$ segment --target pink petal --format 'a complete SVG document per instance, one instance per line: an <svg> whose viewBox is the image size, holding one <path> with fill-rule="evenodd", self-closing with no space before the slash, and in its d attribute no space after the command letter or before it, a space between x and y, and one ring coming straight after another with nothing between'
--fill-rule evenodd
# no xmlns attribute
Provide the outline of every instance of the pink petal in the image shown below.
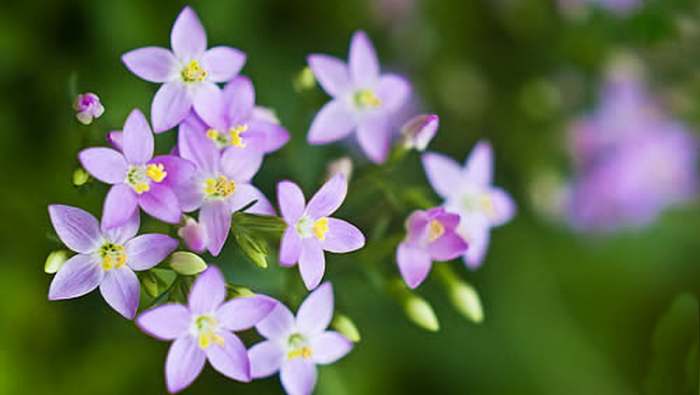
<svg viewBox="0 0 700 395"><path fill-rule="evenodd" d="M87 253L92 252L99 247L101 239L101 232L97 220L88 212L79 208L63 205L54 204L49 206L49 213L52 224L58 236L67 247L76 252L83 253Z"/></svg>
<svg viewBox="0 0 700 395"><path fill-rule="evenodd" d="M454 195L456 187L462 184L462 170L458 163L445 155L430 152L422 155L422 163L427 176L428 180L435 191L444 198Z"/></svg>
<svg viewBox="0 0 700 395"><path fill-rule="evenodd" d="M188 114L192 106L192 98L186 87L181 83L177 81L165 83L159 88L154 97L151 106L151 116L154 132L159 133L166 131L178 125Z"/></svg>
<svg viewBox="0 0 700 395"><path fill-rule="evenodd" d="M249 78L242 76L238 76L226 85L223 92L225 107L225 113L230 127L248 120L250 117L255 104L255 93L253 85Z"/></svg>
<svg viewBox="0 0 700 395"><path fill-rule="evenodd" d="M99 285L103 278L104 272L100 266L97 258L93 255L78 254L67 260L52 280L49 291L49 300L58 300L76 298L84 295L94 290Z"/></svg>
<svg viewBox="0 0 700 395"><path fill-rule="evenodd" d="M410 83L405 78L392 74L385 74L380 79L376 89L376 93L382 104L382 108L390 112L395 112L401 109L407 102L410 96L411 90Z"/></svg>
<svg viewBox="0 0 700 395"><path fill-rule="evenodd" d="M254 379L267 377L277 372L280 368L285 358L285 351L279 343L275 341L267 340L256 344L248 351L251 367L251 375Z"/></svg>
<svg viewBox="0 0 700 395"><path fill-rule="evenodd" d="M321 187L311 199L307 206L306 212L311 218L315 219L327 216L331 214L337 210L345 199L347 192L347 180L343 174L336 174Z"/></svg>
<svg viewBox="0 0 700 395"><path fill-rule="evenodd" d="M108 132L107 136L106 137L107 142L115 149L119 151L122 151L123 147L123 133L120 131L115 130L115 131Z"/></svg>
<svg viewBox="0 0 700 395"><path fill-rule="evenodd" d="M265 215L275 215L274 209L269 201L259 189L250 184L237 184L235 193L229 198L229 210L232 212L238 211L252 202L257 202L245 210L246 213Z"/></svg>
<svg viewBox="0 0 700 395"><path fill-rule="evenodd" d="M322 88L331 96L336 97L341 95L351 88L351 84L349 72L347 65L339 59L331 56L320 54L309 55L307 59L309 66Z"/></svg>
<svg viewBox="0 0 700 395"><path fill-rule="evenodd" d="M211 48L205 52L201 59L203 69L207 71L207 79L215 83L226 82L233 78L240 72L246 61L246 55L238 49L224 46L219 46Z"/></svg>
<svg viewBox="0 0 700 395"><path fill-rule="evenodd" d="M208 244L207 248L212 255L217 256L221 251L230 231L231 223L231 212L229 206L225 201L217 200L205 202L202 206L199 213L199 221L205 228L208 240Z"/></svg>
<svg viewBox="0 0 700 395"><path fill-rule="evenodd" d="M180 336L188 334L189 325L191 324L191 316L189 310L184 306L180 304L170 303L153 308L140 314L136 321L137 326L144 332L153 337L163 340L173 340Z"/></svg>
<svg viewBox="0 0 700 395"><path fill-rule="evenodd" d="M366 33L362 31L358 31L353 34L349 54L349 63L350 71L354 84L358 87L362 87L366 88L374 85L379 77L380 68L374 47Z"/></svg>
<svg viewBox="0 0 700 395"><path fill-rule="evenodd" d="M187 387L193 382L203 369L205 363L206 357L205 353L199 348L193 336L182 336L174 341L170 348L166 361L166 368L165 368L167 388L170 393L175 393L180 391Z"/></svg>
<svg viewBox="0 0 700 395"><path fill-rule="evenodd" d="M294 329L295 319L294 317L287 307L280 303L278 303L271 313L267 316L255 326L257 331L263 336L268 339L277 340L283 340L287 338Z"/></svg>
<svg viewBox="0 0 700 395"><path fill-rule="evenodd" d="M139 304L140 292L140 287L138 279L134 272L128 266L124 266L109 270L105 272L104 278L100 285L100 291L103 297L108 304L121 315L128 319L133 319Z"/></svg>
<svg viewBox="0 0 700 395"><path fill-rule="evenodd" d="M426 278L431 268L432 264L430 257L427 251L417 246L406 243L401 243L397 249L397 257L396 257L401 275L408 286L413 289L419 286Z"/></svg>
<svg viewBox="0 0 700 395"><path fill-rule="evenodd" d="M278 183L277 188L278 203L280 208L280 212L287 223L293 226L300 219L304 212L305 206L305 198L302 191L297 184L286 180Z"/></svg>
<svg viewBox="0 0 700 395"><path fill-rule="evenodd" d="M288 142L290 138L289 132L285 128L280 125L262 120L253 120L248 122L249 129L249 133L254 134L259 134L264 136L264 140L263 151L266 153L270 153L278 150Z"/></svg>
<svg viewBox="0 0 700 395"><path fill-rule="evenodd" d="M111 187L105 199L103 207L102 220L102 229L109 229L123 225L131 219L138 207L138 200L135 192L127 184L118 184Z"/></svg>
<svg viewBox="0 0 700 395"><path fill-rule="evenodd" d="M142 194L138 198L139 205L148 214L166 223L175 224L179 222L181 218L182 212L180 208L178 199L174 192L169 187L155 183L151 183L149 191Z"/></svg>
<svg viewBox="0 0 700 395"><path fill-rule="evenodd" d="M446 261L454 259L464 254L468 247L466 242L458 235L453 232L448 231L443 234L444 235L428 245L428 252L432 260L441 261Z"/></svg>
<svg viewBox="0 0 700 395"><path fill-rule="evenodd" d="M226 293L225 281L222 273L216 266L209 266L206 270L197 277L190 291L189 298L189 308L192 314L207 314L215 312L218 307L223 303Z"/></svg>
<svg viewBox="0 0 700 395"><path fill-rule="evenodd" d="M481 140L474 148L466 160L463 173L468 179L477 184L485 186L490 185L492 181L493 163L493 157L491 145L487 142Z"/></svg>
<svg viewBox="0 0 700 395"><path fill-rule="evenodd" d="M222 153L220 163L222 172L227 176L238 182L244 183L249 182L261 167L263 156L262 152L246 148L242 149L235 147L229 147Z"/></svg>
<svg viewBox="0 0 700 395"><path fill-rule="evenodd" d="M228 125L225 114L223 94L220 88L213 84L208 84L203 86L198 90L193 103L195 112L209 126L217 130L224 132L228 129Z"/></svg>
<svg viewBox="0 0 700 395"><path fill-rule="evenodd" d="M350 134L356 125L353 115L347 107L347 105L339 100L332 100L324 105L316 115L312 123L306 140L311 144L325 144L339 140Z"/></svg>
<svg viewBox="0 0 700 395"><path fill-rule="evenodd" d="M328 223L329 229L325 236L325 240L321 241L322 248L326 251L337 253L345 253L357 250L363 247L365 243L365 238L361 231L353 225L343 220L332 218L328 218Z"/></svg>
<svg viewBox="0 0 700 395"><path fill-rule="evenodd" d="M297 263L301 254L302 240L296 231L293 225L287 228L282 237L280 245L279 259L281 266L290 267Z"/></svg>
<svg viewBox="0 0 700 395"><path fill-rule="evenodd" d="M128 52L121 56L122 61L131 72L140 78L150 82L159 83L163 83L169 81L175 77L177 73L177 60L172 52L164 48L158 47L143 47Z"/></svg>
<svg viewBox="0 0 700 395"><path fill-rule="evenodd" d="M302 247L299 259L299 267L302 278L308 290L312 290L317 287L321 280L325 271L325 257L323 251L319 242L313 238L308 238L303 240L302 241Z"/></svg>
<svg viewBox="0 0 700 395"><path fill-rule="evenodd" d="M154 145L154 140L152 132L148 123L142 112L135 108L129 115L124 125L123 132L123 152L129 163L143 165L153 157Z"/></svg>
<svg viewBox="0 0 700 395"><path fill-rule="evenodd" d="M198 59L205 52L207 45L207 39L205 31L196 13L189 7L185 7L178 16L172 28L171 35L171 46L175 54L181 61L188 62L194 59Z"/></svg>
<svg viewBox="0 0 700 395"><path fill-rule="evenodd" d="M280 376L283 387L288 395L309 395L312 393L317 381L317 370L315 364L303 358L296 358L291 360L287 361L282 364Z"/></svg>
<svg viewBox="0 0 700 395"><path fill-rule="evenodd" d="M253 296L251 297L240 297L229 301L220 306L216 313L217 318L222 325L227 329L233 331L240 331L250 329L263 319L268 316L277 305L279 303L271 298L263 296Z"/></svg>
<svg viewBox="0 0 700 395"><path fill-rule="evenodd" d="M178 244L177 240L169 236L160 234L144 234L132 239L125 245L127 257L127 265L134 270L138 271L150 269L162 261L171 253L175 250Z"/></svg>
<svg viewBox="0 0 700 395"><path fill-rule="evenodd" d="M365 118L359 124L357 130L358 141L363 151L371 161L377 164L383 163L386 159L388 155L390 146L392 132L389 126L388 119L382 115L377 115Z"/></svg>
<svg viewBox="0 0 700 395"><path fill-rule="evenodd" d="M334 363L349 353L352 348L352 342L339 333L332 331L326 331L315 336L310 339L310 347L312 350L312 360L317 364L325 365Z"/></svg>
<svg viewBox="0 0 700 395"><path fill-rule="evenodd" d="M247 382L251 381L250 364L245 346L238 337L231 333L222 331L217 334L224 339L223 346L217 344L213 344L206 349L206 355L213 368L225 376L238 381Z"/></svg>
<svg viewBox="0 0 700 395"><path fill-rule="evenodd" d="M331 283L326 282L306 297L304 301L300 306L297 313L296 320L297 327L302 334L306 336L311 336L322 333L329 325L333 316L334 304L333 289Z"/></svg>
<svg viewBox="0 0 700 395"><path fill-rule="evenodd" d="M157 156L147 163L152 164L162 164L166 173L167 173L166 178L162 181L161 185L171 187L182 187L189 184L193 177L196 169L193 163L185 159L172 155L164 155L160 156Z"/></svg>
<svg viewBox="0 0 700 395"><path fill-rule="evenodd" d="M490 192L490 196L493 206L493 212L489 217L492 226L499 226L508 222L514 217L517 210L516 204L507 192L499 188L493 188Z"/></svg>
<svg viewBox="0 0 700 395"><path fill-rule="evenodd" d="M122 183L125 180L127 172L127 163L123 155L115 149L100 147L90 148L82 150L79 154L79 159L82 165L86 170L90 174L97 179L105 183L112 184Z"/></svg>
<svg viewBox="0 0 700 395"><path fill-rule="evenodd" d="M119 244L124 244L136 235L140 226L140 213L138 210L134 210L134 212L130 218L125 222L122 225L111 228L106 228L103 223L102 230L105 238L114 243Z"/></svg>
<svg viewBox="0 0 700 395"><path fill-rule="evenodd" d="M178 136L178 148L181 157L192 162L202 171L208 174L214 174L218 172L218 168L220 155L219 151L213 143L190 122L185 122L180 125Z"/></svg>
<svg viewBox="0 0 700 395"><path fill-rule="evenodd" d="M458 229L459 234L468 244L468 248L464 256L464 262L468 267L473 269L477 268L482 264L488 248L490 237L490 230L488 224L485 220L463 220Z"/></svg>

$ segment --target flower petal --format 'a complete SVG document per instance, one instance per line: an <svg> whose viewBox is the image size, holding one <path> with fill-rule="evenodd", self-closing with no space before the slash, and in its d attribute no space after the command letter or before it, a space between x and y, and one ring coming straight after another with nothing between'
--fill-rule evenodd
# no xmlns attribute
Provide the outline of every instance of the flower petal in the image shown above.
<svg viewBox="0 0 700 395"><path fill-rule="evenodd" d="M305 198L302 191L297 184L290 181L285 180L277 183L277 192L279 208L283 218L289 224L293 226L300 219L304 212L305 206Z"/></svg>
<svg viewBox="0 0 700 395"><path fill-rule="evenodd" d="M280 376L283 387L288 395L310 395L315 387L317 379L317 370L314 363L303 358L297 358L287 361L282 364Z"/></svg>
<svg viewBox="0 0 700 395"><path fill-rule="evenodd" d="M411 93L411 84L404 78L394 74L385 74L380 79L376 89L376 93L382 104L382 108L391 112L395 112L401 109L407 102Z"/></svg>
<svg viewBox="0 0 700 395"><path fill-rule="evenodd" d="M207 201L202 206L199 213L199 221L205 228L208 239L208 244L207 248L212 255L217 256L221 251L230 231L231 223L231 212L228 204L224 201Z"/></svg>
<svg viewBox="0 0 700 395"><path fill-rule="evenodd" d="M365 243L365 237L359 229L346 221L334 218L328 218L328 230L323 241L321 241L321 245L324 250L335 253L345 253L357 250L363 247Z"/></svg>
<svg viewBox="0 0 700 395"><path fill-rule="evenodd" d="M101 221L103 229L109 229L123 225L131 219L138 207L138 200L135 192L127 184L115 184L109 191L105 199L103 206L102 220Z"/></svg>
<svg viewBox="0 0 700 395"><path fill-rule="evenodd" d="M250 297L240 297L229 301L220 306L216 313L217 318L222 325L227 329L233 331L240 331L250 329L267 316L276 306L278 302L269 297L263 296L254 296Z"/></svg>
<svg viewBox="0 0 700 395"><path fill-rule="evenodd" d="M316 219L330 215L338 209L346 197L348 187L346 177L342 174L336 174L321 187L311 199L307 206L306 212L312 219Z"/></svg>
<svg viewBox="0 0 700 395"><path fill-rule="evenodd" d="M209 266L206 270L199 275L193 284L189 296L189 308L192 314L213 313L224 301L226 292L225 285L225 281L222 273L216 266Z"/></svg>
<svg viewBox="0 0 700 395"><path fill-rule="evenodd" d="M249 133L254 134L261 134L264 138L263 152L270 153L278 150L288 142L290 138L290 134L285 128L280 125L262 120L252 120L248 122L249 129Z"/></svg>
<svg viewBox="0 0 700 395"><path fill-rule="evenodd" d="M223 92L225 107L224 111L230 127L236 126L236 124L247 121L250 117L255 104L255 93L253 84L249 78L242 76L238 76L226 85Z"/></svg>
<svg viewBox="0 0 700 395"><path fill-rule="evenodd" d="M468 267L473 269L477 268L482 264L488 248L490 237L490 229L487 222L483 219L479 220L475 219L473 220L463 220L460 224L458 231L459 235L467 242L469 247L464 255L464 262Z"/></svg>
<svg viewBox="0 0 700 395"><path fill-rule="evenodd" d="M314 118L307 136L307 141L311 144L325 144L339 140L349 135L356 126L356 122L354 116L344 103L339 100L332 100L324 105Z"/></svg>
<svg viewBox="0 0 700 395"><path fill-rule="evenodd" d="M462 170L458 163L445 155L430 152L422 155L422 163L428 179L435 192L445 199L454 194L455 190L462 184Z"/></svg>
<svg viewBox="0 0 700 395"><path fill-rule="evenodd" d="M251 381L250 367L250 363L245 346L237 336L229 332L222 331L217 334L223 338L223 347L217 344L213 344L206 349L206 355L213 368L225 376L238 381L247 382Z"/></svg>
<svg viewBox="0 0 700 395"><path fill-rule="evenodd" d="M181 11L173 25L171 32L171 46L176 56L182 61L189 62L190 60L197 59L205 52L207 45L207 40L206 33L196 13L188 6Z"/></svg>
<svg viewBox="0 0 700 395"><path fill-rule="evenodd" d="M178 125L188 114L192 106L192 98L186 87L181 82L174 81L165 83L159 88L154 97L151 106L151 117L153 128L155 133L160 133L168 130Z"/></svg>
<svg viewBox="0 0 700 395"><path fill-rule="evenodd" d="M499 226L511 220L514 216L517 210L516 204L507 192L499 188L492 188L490 192L490 196L493 207L492 213L490 213L489 218L492 226Z"/></svg>
<svg viewBox="0 0 700 395"><path fill-rule="evenodd" d="M104 273L98 262L98 258L93 255L78 254L67 260L52 280L49 291L49 300L58 300L74 298L82 296L94 290L99 285L103 278Z"/></svg>
<svg viewBox="0 0 700 395"><path fill-rule="evenodd" d="M182 187L188 185L195 173L195 165L189 161L173 155L163 155L161 156L157 156L147 163L152 164L162 164L167 175L160 185L171 187Z"/></svg>
<svg viewBox="0 0 700 395"><path fill-rule="evenodd" d="M122 151L123 147L123 132L116 130L112 131L111 131L106 135L106 139L109 144L115 149L119 151Z"/></svg>
<svg viewBox="0 0 700 395"><path fill-rule="evenodd" d="M175 250L178 244L178 240L169 236L160 234L144 234L132 239L125 245L127 257L127 265L134 270L139 271L149 269L161 262L171 253Z"/></svg>
<svg viewBox="0 0 700 395"><path fill-rule="evenodd" d="M308 238L303 240L302 241L302 247L299 259L299 269L304 283L308 290L312 290L317 287L321 280L325 271L325 257L320 244L315 238Z"/></svg>
<svg viewBox="0 0 700 395"><path fill-rule="evenodd" d="M454 259L464 254L468 247L466 242L458 235L453 232L445 232L441 237L428 245L428 252L432 260L441 261L446 261Z"/></svg>
<svg viewBox="0 0 700 395"><path fill-rule="evenodd" d="M279 256L280 264L285 267L290 267L297 263L301 254L302 240L298 234L294 226L289 226L285 231L281 240Z"/></svg>
<svg viewBox="0 0 700 395"><path fill-rule="evenodd" d="M138 200L139 204L144 211L155 218L167 223L175 224L179 222L181 218L182 212L180 208L178 199L174 192L169 187L155 183L151 183L149 191L138 196Z"/></svg>
<svg viewBox="0 0 700 395"><path fill-rule="evenodd" d="M212 82L219 83L228 81L236 76L240 72L246 61L246 54L237 49L225 46L217 46L211 48L205 52L201 59L203 69L207 71L207 79Z"/></svg>
<svg viewBox="0 0 700 395"><path fill-rule="evenodd" d="M352 342L338 332L332 331L326 331L315 336L310 339L310 347L312 350L312 360L317 364L322 364L322 365L334 363L349 353L353 347Z"/></svg>
<svg viewBox="0 0 700 395"><path fill-rule="evenodd" d="M179 153L181 157L192 162L203 172L209 174L215 174L218 170L220 153L214 144L207 138L205 134L198 130L189 119L180 125L178 136L178 145Z"/></svg>
<svg viewBox="0 0 700 395"><path fill-rule="evenodd" d="M151 82L158 83L163 83L171 80L176 76L177 70L177 60L174 55L170 50L159 47L143 47L128 52L121 56L121 60L130 71L141 79Z"/></svg>
<svg viewBox="0 0 700 395"><path fill-rule="evenodd" d="M171 393L176 393L187 387L193 382L203 369L206 359L206 354L198 346L193 336L182 336L175 340L171 346L166 361L166 369L165 367L167 389Z"/></svg>
<svg viewBox="0 0 700 395"><path fill-rule="evenodd" d="M140 225L140 213L138 210L134 210L134 212L130 218L121 225L111 228L106 228L103 223L102 231L105 238L114 243L119 244L124 244L135 236L138 232Z"/></svg>
<svg viewBox="0 0 700 395"><path fill-rule="evenodd" d="M312 54L307 59L309 66L320 85L328 94L334 97L340 96L352 87L350 79L350 74L347 65L341 60L335 57L321 54Z"/></svg>
<svg viewBox="0 0 700 395"><path fill-rule="evenodd" d="M358 141L363 151L371 161L377 164L383 163L386 159L388 155L390 146L392 132L389 126L387 117L382 115L376 115L365 118L359 124L357 130Z"/></svg>
<svg viewBox="0 0 700 395"><path fill-rule="evenodd" d="M103 280L100 285L100 291L103 297L108 304L121 315L130 320L134 318L139 303L140 293L140 288L139 281L135 273L126 265L121 267L112 269L105 272Z"/></svg>
<svg viewBox="0 0 700 395"><path fill-rule="evenodd" d="M83 253L88 253L94 251L99 245L101 238L101 232L97 221L94 216L86 211L79 208L57 204L49 205L49 215L54 229L61 240L67 247L76 252Z"/></svg>
<svg viewBox="0 0 700 395"><path fill-rule="evenodd" d="M154 145L154 141L153 134L145 117L140 110L135 109L129 115L124 125L123 132L123 152L129 163L143 165L153 157Z"/></svg>
<svg viewBox="0 0 700 395"><path fill-rule="evenodd" d="M375 84L379 77L380 68L376 53L372 43L366 33L362 31L358 31L353 34L349 54L349 63L350 71L354 84L359 87L370 87Z"/></svg>
<svg viewBox="0 0 700 395"><path fill-rule="evenodd" d="M492 181L493 163L493 157L491 145L487 142L481 140L474 148L466 160L463 173L468 179L477 184L485 186L490 185Z"/></svg>
<svg viewBox="0 0 700 395"><path fill-rule="evenodd" d="M246 213L265 215L276 215L273 206L261 191L251 184L237 184L235 193L229 198L229 208L231 212L238 211L255 200L255 204L245 210Z"/></svg>
<svg viewBox="0 0 700 395"><path fill-rule="evenodd" d="M300 306L297 313L296 320L297 327L303 335L310 336L322 333L326 329L330 323L333 315L334 305L333 289L330 282L326 282L306 297L304 301Z"/></svg>
<svg viewBox="0 0 700 395"><path fill-rule="evenodd" d="M251 180L260 168L262 163L263 157L262 152L250 149L242 149L235 147L230 147L225 150L221 156L220 166L223 173L237 182L245 183Z"/></svg>
<svg viewBox="0 0 700 395"><path fill-rule="evenodd" d="M280 369L285 357L285 351L281 346L279 342L267 340L253 345L248 352L251 368L251 375L253 379L268 377L275 373Z"/></svg>
<svg viewBox="0 0 700 395"><path fill-rule="evenodd" d="M79 154L79 160L88 173L97 179L105 183L112 184L120 183L124 181L127 173L127 163L123 155L114 149L102 147L95 147L82 150Z"/></svg>
<svg viewBox="0 0 700 395"><path fill-rule="evenodd" d="M269 314L255 326L257 331L263 336L268 339L277 340L282 340L289 336L294 329L295 319L293 315L285 305L278 303L271 313Z"/></svg>
<svg viewBox="0 0 700 395"><path fill-rule="evenodd" d="M223 94L221 90L217 85L212 84L208 84L203 86L198 90L193 103L194 109L198 116L211 128L224 132L228 129L228 124L225 115Z"/></svg>
<svg viewBox="0 0 700 395"><path fill-rule="evenodd" d="M396 257L400 272L404 280L409 287L414 289L420 285L426 278L432 266L432 262L427 251L415 245L407 243L402 243L398 246Z"/></svg>
<svg viewBox="0 0 700 395"><path fill-rule="evenodd" d="M184 306L180 304L171 303L158 306L140 314L136 321L137 326L145 333L161 340L173 340L182 335L186 335L190 325L191 317L189 310Z"/></svg>

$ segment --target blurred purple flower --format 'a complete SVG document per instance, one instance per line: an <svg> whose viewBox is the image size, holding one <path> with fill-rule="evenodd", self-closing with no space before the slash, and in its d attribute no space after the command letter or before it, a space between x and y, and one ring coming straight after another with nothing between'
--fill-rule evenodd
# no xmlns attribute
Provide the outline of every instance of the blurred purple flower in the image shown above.
<svg viewBox="0 0 700 395"><path fill-rule="evenodd" d="M467 243L456 233L456 229L460 222L460 216L446 212L444 208L433 208L426 211L418 210L413 212L406 221L407 236L398 246L396 254L397 262L403 279L410 288L416 288L425 280L432 266L432 261L448 261L463 255L467 249Z"/></svg>
<svg viewBox="0 0 700 395"><path fill-rule="evenodd" d="M255 345L249 350L252 378L261 378L271 376L279 371L282 384L288 395L308 395L312 393L317 379L317 365L332 364L349 353L353 343L338 332L326 330L332 319L334 307L333 290L330 283L324 283L308 296L301 305L295 317L286 306L280 304L263 320L256 325L257 331L267 339Z"/></svg>
<svg viewBox="0 0 700 395"><path fill-rule="evenodd" d="M90 92L86 92L77 96L73 107L76 112L76 117L78 121L85 125L91 124L93 120L99 118L104 112L104 108L100 101L99 97L95 94Z"/></svg>
<svg viewBox="0 0 700 395"><path fill-rule="evenodd" d="M105 199L103 210L103 221L106 227L119 226L129 219L139 206L151 216L168 223L177 223L180 219L181 211L178 199L172 189L178 183L192 176L194 169L192 164L178 157L165 155L154 157L154 138L147 121L141 112L135 108L130 114L125 123L122 137L123 153L111 148L101 147L86 148L78 154L82 165L93 177L112 186Z"/></svg>
<svg viewBox="0 0 700 395"><path fill-rule="evenodd" d="M138 212L133 213L127 222L118 227L106 228L103 220L101 226L93 215L81 209L63 205L49 205L49 212L52 224L59 237L66 246L77 254L66 261L52 281L49 290L49 300L71 299L82 296L92 291L99 286L102 296L111 307L127 319L132 319L138 307L140 294L139 280L134 272L150 269L162 261L177 247L178 240L162 234L146 234L135 237L140 225Z"/></svg>
<svg viewBox="0 0 700 395"><path fill-rule="evenodd" d="M217 89L215 83L226 82L236 76L244 65L246 58L245 54L234 48L219 46L208 49L206 33L196 13L189 7L185 7L178 16L171 31L171 50L159 47L146 47L133 50L124 54L121 59L128 69L137 76L147 81L162 84L160 88L153 99L151 110L152 121L155 132L159 133L174 127L187 116L194 103L198 102L200 94Z"/></svg>
<svg viewBox="0 0 700 395"><path fill-rule="evenodd" d="M320 110L313 121L307 137L308 142L312 144L326 144L343 138L356 130L359 143L368 158L376 163L384 162L388 154L392 135L391 118L408 100L411 89L409 83L403 78L393 74L380 74L380 67L373 45L365 33L360 31L353 35L350 49L348 66L339 59L327 55L315 54L308 56L308 63L320 85L333 99Z"/></svg>
<svg viewBox="0 0 700 395"><path fill-rule="evenodd" d="M401 130L404 140L404 145L409 149L413 148L420 152L425 150L436 134L439 126L439 117L434 114L422 114L414 117L409 120L402 126Z"/></svg>
<svg viewBox="0 0 700 395"><path fill-rule="evenodd" d="M233 332L250 329L273 311L278 303L273 299L263 296L241 297L225 302L226 286L223 276L217 267L211 266L196 279L190 291L187 306L179 304L165 304L142 313L136 322L140 329L151 336L161 340L173 340L166 361L166 385L170 393L176 393L187 387L197 378L204 366L206 359L219 372L225 376L238 381L247 382L251 381L251 372L250 363L245 346Z"/></svg>
<svg viewBox="0 0 700 395"><path fill-rule="evenodd" d="M218 255L223 247L230 231L232 213L255 201L254 205L249 208L247 212L259 214L274 215L274 209L263 193L250 183L260 166L261 158L251 151L243 150L232 147L220 152L217 146L187 120L180 125L178 140L179 154L196 165L194 176L174 189L180 200L184 212L190 212L199 209L199 223L204 227L207 240L207 248L212 255Z"/></svg>
<svg viewBox="0 0 700 395"><path fill-rule="evenodd" d="M492 186L493 161L491 145L487 142L481 141L475 147L466 160L463 168L455 161L441 154L433 153L427 153L422 156L423 165L430 183L438 195L445 199L443 205L447 211L459 214L461 219L456 232L470 245L464 255L464 260L468 267L475 268L480 266L488 248L490 228L504 224L512 219L516 211L516 206L509 194L500 188Z"/></svg>
<svg viewBox="0 0 700 395"><path fill-rule="evenodd" d="M335 253L346 253L362 248L365 243L365 239L361 231L351 224L343 220L328 217L338 209L346 197L347 189L347 182L343 174L337 174L324 184L306 205L302 190L292 181L283 181L278 183L277 190L279 207L283 218L287 224L287 228L281 240L279 259L282 266L290 267L298 262L301 275L307 289L311 290L317 287L323 276L325 269L325 261L324 250Z"/></svg>

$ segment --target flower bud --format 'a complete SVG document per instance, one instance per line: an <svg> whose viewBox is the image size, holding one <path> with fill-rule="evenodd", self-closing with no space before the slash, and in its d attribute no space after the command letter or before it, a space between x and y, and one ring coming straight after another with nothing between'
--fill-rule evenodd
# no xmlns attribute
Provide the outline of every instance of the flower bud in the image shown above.
<svg viewBox="0 0 700 395"><path fill-rule="evenodd" d="M256 294L250 289L245 287L237 286L230 286L230 290L232 295L232 297L249 297L256 296Z"/></svg>
<svg viewBox="0 0 700 395"><path fill-rule="evenodd" d="M332 161L327 165L327 179L331 179L333 177L338 174L343 174L348 183L352 175L353 169L353 163L351 158L347 157L342 157Z"/></svg>
<svg viewBox="0 0 700 395"><path fill-rule="evenodd" d="M341 314L336 314L331 324L331 327L347 338L354 343L360 342L361 338L360 334L355 324L350 318L345 315Z"/></svg>
<svg viewBox="0 0 700 395"><path fill-rule="evenodd" d="M45 263L44 269L45 273L49 274L53 274L58 272L68 258L69 256L69 252L65 250L57 250L51 252L47 257Z"/></svg>
<svg viewBox="0 0 700 395"><path fill-rule="evenodd" d="M74 186L79 187L85 184L89 181L90 177L88 173L82 168L78 168L73 172L72 181Z"/></svg>
<svg viewBox="0 0 700 395"><path fill-rule="evenodd" d="M261 239L256 239L248 233L242 232L234 232L235 238L242 252L257 266L261 268L268 268L267 259L268 251L265 242Z"/></svg>
<svg viewBox="0 0 700 395"><path fill-rule="evenodd" d="M172 254L169 261L170 267L177 273L184 275L195 275L203 271L207 268L207 265L202 258L191 252L179 251Z"/></svg>
<svg viewBox="0 0 700 395"><path fill-rule="evenodd" d="M403 308L406 314L410 320L420 327L431 332L435 332L439 330L439 323L436 315L431 305L424 299L413 294L412 294L404 300Z"/></svg>
<svg viewBox="0 0 700 395"><path fill-rule="evenodd" d="M314 75L311 69L307 66L305 67L298 73L293 82L294 88L297 92L300 92L311 89L315 86L316 80Z"/></svg>
<svg viewBox="0 0 700 395"><path fill-rule="evenodd" d="M123 132L119 131L111 131L107 133L106 138L107 141L113 148L117 150L122 151L123 145Z"/></svg>
<svg viewBox="0 0 700 395"><path fill-rule="evenodd" d="M149 271L145 271L140 275L140 279L142 286L144 290L150 297L155 298L159 297L159 287L158 280L153 273Z"/></svg>
<svg viewBox="0 0 700 395"><path fill-rule="evenodd" d="M484 318L481 302L477 291L471 286L463 282L456 282L451 285L448 290L448 295L451 302L458 312L468 319L476 323L482 323Z"/></svg>
<svg viewBox="0 0 700 395"><path fill-rule="evenodd" d="M206 230L203 225L200 224L190 217L186 217L185 221L185 225L178 230L178 234L183 240L189 250L200 253L206 249L207 241L207 237Z"/></svg>
<svg viewBox="0 0 700 395"><path fill-rule="evenodd" d="M75 101L73 107L76 112L76 117L78 121L85 125L91 124L93 120L99 118L104 112L104 108L100 101L99 97L95 94L90 92L86 92L77 96Z"/></svg>
<svg viewBox="0 0 700 395"><path fill-rule="evenodd" d="M406 149L415 149L418 151L424 151L436 134L439 126L439 117L434 114L422 114L414 117L404 124L401 129L404 145Z"/></svg>

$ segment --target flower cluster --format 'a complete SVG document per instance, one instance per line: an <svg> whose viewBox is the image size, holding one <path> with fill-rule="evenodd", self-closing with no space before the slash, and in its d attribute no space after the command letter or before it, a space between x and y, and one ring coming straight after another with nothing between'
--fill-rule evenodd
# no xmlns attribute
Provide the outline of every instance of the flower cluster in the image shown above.
<svg viewBox="0 0 700 395"><path fill-rule="evenodd" d="M75 255L63 250L51 252L45 270L55 274L49 290L49 300L78 298L99 287L104 300L123 317L134 320L142 331L160 340L172 341L165 365L166 386L172 394L190 386L207 362L224 376L243 383L277 373L287 394L311 394L317 380L317 365L331 364L348 354L360 333L348 317L334 314L333 287L323 282L327 252L345 254L364 248L366 241L362 231L351 223L333 216L347 197L352 161L346 157L335 163L331 176L307 202L300 186L287 179L276 184L280 217L268 198L252 183L266 156L282 148L291 137L270 110L256 106L253 82L240 74L247 56L237 49L221 46L207 49L207 36L195 12L187 6L178 16L171 31L171 50L158 47L137 48L123 55L122 61L135 76L161 85L152 100L149 120L138 108L131 111L120 130L110 131L106 137L109 146L84 148L77 156L82 167L74 175L76 187L88 183L89 176L109 186L104 198L101 222L83 209L57 204L49 206L50 219L59 238ZM354 132L365 155L373 164L395 163L412 150L424 151L437 132L440 118L434 114L416 115L402 126L400 141L393 146L398 112L408 100L411 90L406 78L382 72L373 46L365 32L356 32L352 38L348 63L327 55L310 55L306 79L316 80L333 99L322 107L311 124L307 139L312 145L338 141ZM515 213L515 205L503 190L491 186L492 168L491 147L479 142L463 169L449 158L436 153L425 153L422 159L431 185L445 201L441 206L413 212L407 220L407 238L396 247L397 266L408 287L415 288L426 279L433 261L446 261L462 256L471 268L480 265L486 250L490 228L507 222ZM198 254L220 255L231 233L242 252L261 267L267 267L267 236L279 238L278 259L281 267L297 266L308 294L295 317L281 301L228 283L219 267L207 264ZM483 318L477 292L450 271L440 272L456 308L477 323ZM401 300L410 319L429 330L438 326L430 305L400 283L386 287ZM79 122L87 124L104 112L97 96L90 93L78 97L75 106ZM142 213L173 228L189 251L176 251L180 241L166 234L138 234ZM178 143L165 153L156 153L155 137L172 129ZM249 349L234 333L254 329L265 339ZM149 302L147 310L136 316L143 296Z"/></svg>

